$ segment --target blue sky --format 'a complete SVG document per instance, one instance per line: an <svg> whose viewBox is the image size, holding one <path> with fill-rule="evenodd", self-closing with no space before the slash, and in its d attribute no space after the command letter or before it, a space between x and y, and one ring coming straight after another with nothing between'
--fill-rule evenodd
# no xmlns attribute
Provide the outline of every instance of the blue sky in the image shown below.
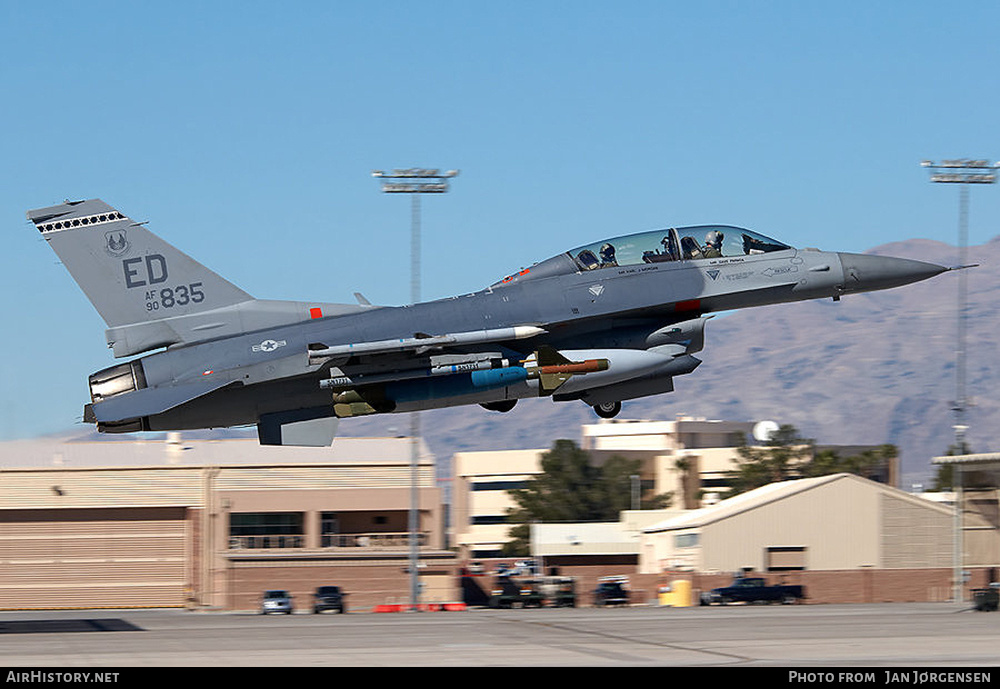
<svg viewBox="0 0 1000 689"><path fill-rule="evenodd" d="M104 344L103 323L23 214L68 199L100 197L259 298L350 301L357 290L376 303L397 304L409 301L409 198L381 193L370 170L429 166L462 170L448 195L425 197L423 205L423 298L470 292L559 251L610 236L672 225L719 222L750 227L794 245L855 252L916 236L956 242L958 189L929 183L922 158L1000 157L996 136L1000 10L996 2L620 2L384 2L0 3L0 183L0 202L7 244L0 256L0 292L4 337L0 339L0 439L71 428L82 412L88 374L115 362ZM981 243L1000 233L1000 188L973 188L969 242Z"/></svg>

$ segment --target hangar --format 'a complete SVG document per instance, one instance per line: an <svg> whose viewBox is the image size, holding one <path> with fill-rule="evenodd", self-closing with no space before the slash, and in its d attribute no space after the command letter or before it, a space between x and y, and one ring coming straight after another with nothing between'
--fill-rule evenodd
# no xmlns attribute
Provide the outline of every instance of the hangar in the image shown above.
<svg viewBox="0 0 1000 689"><path fill-rule="evenodd" d="M176 433L142 439L53 438L0 443L0 609L87 607L211 607L253 610L263 589L291 589L299 608L308 607L315 586L333 584L344 586L353 607L408 601L408 513L411 501L411 438L340 438L331 448L263 447L254 438L186 437ZM421 581L426 601L454 601L455 556L444 549L444 513L433 457L420 441L418 475Z"/></svg>
<svg viewBox="0 0 1000 689"><path fill-rule="evenodd" d="M650 573L676 569L703 572L736 572L747 569L763 572L825 571L871 569L934 569L951 567L953 550L952 509L886 485L845 473L774 483L664 521L645 529L640 542L640 571Z"/></svg>

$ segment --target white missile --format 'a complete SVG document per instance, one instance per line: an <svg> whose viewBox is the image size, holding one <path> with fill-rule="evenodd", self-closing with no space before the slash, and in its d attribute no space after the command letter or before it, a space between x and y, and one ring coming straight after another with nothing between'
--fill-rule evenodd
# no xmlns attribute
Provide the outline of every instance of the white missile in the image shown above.
<svg viewBox="0 0 1000 689"><path fill-rule="evenodd" d="M366 354L387 353L414 350L420 353L445 345L468 344L478 344L510 340L524 339L547 333L544 329L534 326L515 326L509 327L471 331L434 336L404 338L338 345L311 349L309 355L311 361L336 357Z"/></svg>

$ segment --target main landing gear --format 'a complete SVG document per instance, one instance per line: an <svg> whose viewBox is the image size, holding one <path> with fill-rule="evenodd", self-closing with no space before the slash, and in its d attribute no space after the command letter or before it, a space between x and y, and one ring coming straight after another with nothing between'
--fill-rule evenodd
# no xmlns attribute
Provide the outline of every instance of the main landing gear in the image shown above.
<svg viewBox="0 0 1000 689"><path fill-rule="evenodd" d="M593 408L595 412L599 417L607 419L613 418L619 414L622 408L622 403L618 401L594 405Z"/></svg>
<svg viewBox="0 0 1000 689"><path fill-rule="evenodd" d="M593 405L593 409L599 417L608 419L616 417L622 411L622 403L618 401ZM517 400L504 400L502 401L484 403L480 403L480 406L490 411L503 412L508 412L514 408Z"/></svg>

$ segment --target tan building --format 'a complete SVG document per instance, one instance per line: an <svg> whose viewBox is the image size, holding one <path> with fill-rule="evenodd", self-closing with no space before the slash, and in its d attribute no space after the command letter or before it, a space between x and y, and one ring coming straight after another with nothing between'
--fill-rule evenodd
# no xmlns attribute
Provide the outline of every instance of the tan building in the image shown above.
<svg viewBox="0 0 1000 689"><path fill-rule="evenodd" d="M671 493L675 496L674 507L690 509L719 500L728 490L726 474L736 466L737 447L748 440L755 423L725 421L679 416L673 421L626 420L611 419L583 426L581 448L592 452L599 461L615 454L644 459L643 476L646 488L657 493Z"/></svg>
<svg viewBox="0 0 1000 689"><path fill-rule="evenodd" d="M703 498L716 499L718 491L724 491L724 472L732 468L737 447L753 428L753 423L714 421L681 417L674 421L645 421L607 420L583 426L580 447L590 452L592 459L598 464L615 455L642 460L640 479L642 491L651 494L674 493L674 507L697 507ZM515 505L506 491L523 487L541 472L541 457L549 448L541 449L455 453L452 460L454 483L452 508L454 543L463 557L473 559L498 557L503 544L509 540L506 511Z"/></svg>
<svg viewBox="0 0 1000 689"><path fill-rule="evenodd" d="M654 573L667 571L734 572L746 569L762 572L823 571L864 569L909 569L950 568L953 559L952 510L897 489L850 474L835 474L827 476L773 483L699 510L694 510L645 529L640 544L640 573Z"/></svg>
<svg viewBox="0 0 1000 689"><path fill-rule="evenodd" d="M170 433L165 440L87 440L45 439L0 443L0 608L160 606L200 606L253 609L264 588L291 589L299 608L308 608L313 588L327 584L339 584L349 593L348 604L355 607L409 601L408 514L411 501L410 439L404 438L338 438L332 448L262 447L253 439L197 440ZM420 570L424 601L455 601L455 556L444 549L444 513L432 456L421 443L419 453Z"/></svg>
<svg viewBox="0 0 1000 689"><path fill-rule="evenodd" d="M965 455L937 457L932 460L934 464L953 467L956 499L961 508L955 516L955 528L961 548L961 556L957 566L987 566L1000 569L1000 453L979 453Z"/></svg>
<svg viewBox="0 0 1000 689"><path fill-rule="evenodd" d="M541 456L547 450L509 450L505 451L459 452L452 456L453 485L452 494L452 519L453 543L463 559L478 559L499 557L502 545L509 540L507 533L510 527L506 519L506 511L515 505L507 491L525 487L541 470Z"/></svg>
<svg viewBox="0 0 1000 689"><path fill-rule="evenodd" d="M642 457L642 452L653 458L653 473L649 487L659 492L672 492L677 498L674 506L690 509L712 504L726 497L730 489L727 474L737 468L738 447L745 442L753 444L758 427L772 422L735 422L678 416L674 421L652 421L606 420L582 427L583 438L581 448L592 451L597 458L605 458L613 454ZM893 486L898 485L898 458L888 458L869 468L866 478ZM830 449L842 457L850 457L876 448L872 446L849 446L815 445L812 453ZM805 453L801 461L808 461L813 456Z"/></svg>

